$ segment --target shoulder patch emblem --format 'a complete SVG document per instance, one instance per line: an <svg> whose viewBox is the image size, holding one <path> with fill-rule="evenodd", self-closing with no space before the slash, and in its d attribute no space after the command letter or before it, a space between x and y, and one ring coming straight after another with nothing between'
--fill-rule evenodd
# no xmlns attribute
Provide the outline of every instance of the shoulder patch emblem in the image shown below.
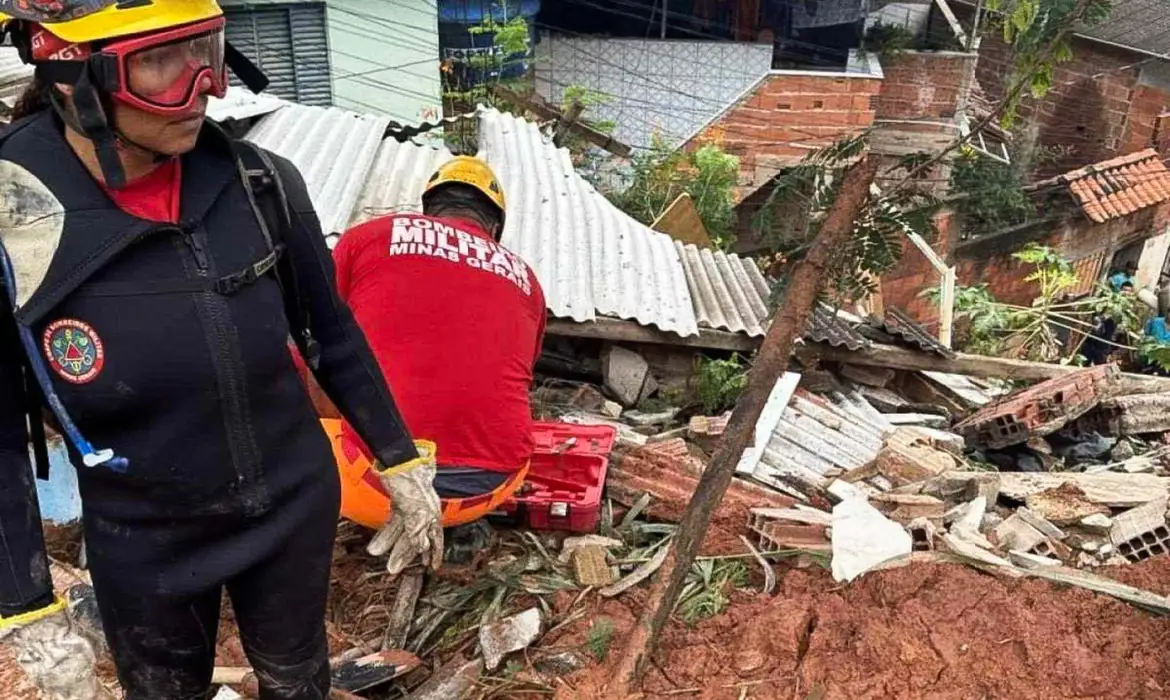
<svg viewBox="0 0 1170 700"><path fill-rule="evenodd" d="M53 370L61 377L70 383L79 384L89 383L99 375L104 365L104 349L101 339L93 328L85 323L75 319L60 319L48 325L43 333L43 351Z"/></svg>

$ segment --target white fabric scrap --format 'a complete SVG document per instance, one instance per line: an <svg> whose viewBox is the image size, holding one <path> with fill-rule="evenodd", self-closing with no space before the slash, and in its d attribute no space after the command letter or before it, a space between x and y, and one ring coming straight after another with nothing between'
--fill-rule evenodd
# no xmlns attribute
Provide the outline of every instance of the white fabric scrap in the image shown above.
<svg viewBox="0 0 1170 700"><path fill-rule="evenodd" d="M858 498L848 498L833 508L832 543L832 573L836 581L851 581L880 564L903 557L909 557L912 550L912 537L901 526L888 519L866 501Z"/></svg>

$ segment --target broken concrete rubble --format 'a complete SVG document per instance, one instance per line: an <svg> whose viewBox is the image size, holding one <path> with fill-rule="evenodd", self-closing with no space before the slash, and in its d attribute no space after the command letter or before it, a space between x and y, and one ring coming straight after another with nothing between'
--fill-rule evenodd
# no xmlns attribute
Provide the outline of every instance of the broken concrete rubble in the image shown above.
<svg viewBox="0 0 1170 700"><path fill-rule="evenodd" d="M1141 561L1152 556L1170 553L1170 530L1167 526L1166 514L1168 498L1164 496L1115 516L1110 531L1110 541L1122 556L1131 561Z"/></svg>
<svg viewBox="0 0 1170 700"><path fill-rule="evenodd" d="M1028 495L1025 499L1028 509L1057 525L1072 525L1093 514L1108 515L1110 511L1108 507L1094 503L1087 498L1085 491L1072 482L1066 482L1054 488Z"/></svg>
<svg viewBox="0 0 1170 700"><path fill-rule="evenodd" d="M1082 519L1079 524L1083 528L1096 534L1108 535L1112 528L1113 522L1110 518L1103 514L1092 514Z"/></svg>
<svg viewBox="0 0 1170 700"><path fill-rule="evenodd" d="M543 626L543 617L539 608L535 607L481 627L479 633L479 642L487 669L493 671L498 668L507 654L526 649L540 636Z"/></svg>
<svg viewBox="0 0 1170 700"><path fill-rule="evenodd" d="M1114 365L1102 365L1084 369L1065 376L1049 380L1018 393L1005 400L985 407L955 426L956 431L965 437L969 445L999 449L1007 446L1025 443L1031 437L1051 434L1080 417L1117 391L1120 374Z"/></svg>
<svg viewBox="0 0 1170 700"><path fill-rule="evenodd" d="M617 402L627 408L635 406L641 397L649 376L649 364L639 353L616 345L610 345L602 352L602 369L605 387Z"/></svg>
<svg viewBox="0 0 1170 700"><path fill-rule="evenodd" d="M1083 433L1095 432L1113 437L1122 436L1170 432L1170 394L1164 393L1121 396L1107 399L1076 422L1076 430Z"/></svg>
<svg viewBox="0 0 1170 700"><path fill-rule="evenodd" d="M907 524L919 518L925 518L937 521L942 521L947 505L942 501L931 496L923 495L884 493L874 496L869 499L879 511L891 519L902 524Z"/></svg>

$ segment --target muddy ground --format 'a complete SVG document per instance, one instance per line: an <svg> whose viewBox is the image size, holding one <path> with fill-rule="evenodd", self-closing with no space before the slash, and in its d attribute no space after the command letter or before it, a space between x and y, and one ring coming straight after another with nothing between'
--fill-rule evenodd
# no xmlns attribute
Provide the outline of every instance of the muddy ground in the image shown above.
<svg viewBox="0 0 1170 700"><path fill-rule="evenodd" d="M1038 580L1005 580L958 565L924 564L871 574L848 586L837 585L821 568L781 568L778 592L772 596L738 591L728 612L691 628L676 622L666 630L661 652L643 684L644 699L755 700L820 698L824 700L900 699L961 700L1007 698L1082 700L1106 698L1149 699L1170 697L1170 619L1156 617L1107 597ZM588 615L543 639L543 649L596 654L596 634L590 645L591 628L605 618L614 626L606 661L555 682L558 700L589 700L612 697L604 687L624 636L645 597L638 589L618 600L593 601ZM1170 594L1170 558L1158 558L1138 565L1102 569L1101 573L1163 595ZM4 700L35 700L35 695L12 663L9 652L0 648L0 686ZM221 664L239 654L226 634L221 647ZM565 613L576 596L567 593L556 600Z"/></svg>
<svg viewBox="0 0 1170 700"><path fill-rule="evenodd" d="M665 633L661 653L644 681L644 697L713 700L896 699L966 700L986 698L1037 698L1071 700L1111 698L1149 699L1170 697L1170 619L1157 618L1123 603L1079 589L1057 587L1041 580L1002 580L959 565L920 565L872 574L848 586L837 585L826 572L817 569L784 571L776 596L738 592L728 613L690 628L675 623ZM632 623L640 598L598 603L589 617L545 644L571 648L588 643L590 626L607 617L616 629L608 663L621 652L622 633ZM1106 569L1102 573L1161 594L1170 594L1170 559L1161 558L1133 566ZM598 665L566 678L557 695L558 700L609 698L603 685L611 678L608 665Z"/></svg>

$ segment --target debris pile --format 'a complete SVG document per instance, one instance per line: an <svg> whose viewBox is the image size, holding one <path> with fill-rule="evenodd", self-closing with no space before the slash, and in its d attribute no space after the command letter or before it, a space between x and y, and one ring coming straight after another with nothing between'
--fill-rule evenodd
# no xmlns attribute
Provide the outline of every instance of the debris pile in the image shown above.
<svg viewBox="0 0 1170 700"><path fill-rule="evenodd" d="M828 357L817 357L813 341L797 353L801 365L776 381L730 488L715 513L644 687L645 697L743 698L748 697L1165 697L1170 681L1160 661L1166 634L1144 611L1170 614L1162 573L1170 573L1170 440L1170 404L1150 381L1135 381L1110 366L1062 370L1031 385L946 371L961 359L900 318ZM656 357L642 349L606 345L591 356L565 359L573 377L545 375L532 397L539 423L530 486L464 544L453 536L448 565L434 577L408 573L391 583L382 562L364 552L371 533L343 522L336 542L333 588L327 622L338 698L505 698L538 695L588 699L606 697L610 661L647 601L647 584L666 563L685 511L727 430L734 401L714 400L737 380L721 374L707 397L694 399L694 378L663 369L704 366L702 362ZM258 696L256 684L226 605L216 670L221 700ZM866 352L885 352L877 342L931 359L926 370L903 358L884 367ZM93 601L65 581L77 617ZM9 697L32 700L16 673ZM8 682L12 665L0 649L0 682ZM100 622L88 614L88 627L100 640Z"/></svg>

